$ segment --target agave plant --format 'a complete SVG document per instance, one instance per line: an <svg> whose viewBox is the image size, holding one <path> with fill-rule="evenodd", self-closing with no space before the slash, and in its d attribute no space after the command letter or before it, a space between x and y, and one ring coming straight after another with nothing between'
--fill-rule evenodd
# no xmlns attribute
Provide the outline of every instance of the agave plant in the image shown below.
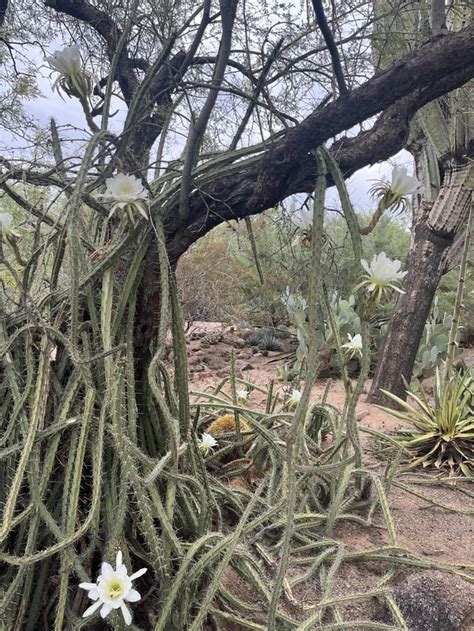
<svg viewBox="0 0 474 631"><path fill-rule="evenodd" d="M418 465L435 467L441 470L449 469L450 474L463 474L468 477L472 477L474 472L474 376L467 370L455 373L446 379L438 369L435 376L433 397L431 401L426 393L422 388L418 396L411 391L407 391L409 398L413 400L417 407L411 405L390 392L384 391L386 395L399 405L400 410L394 410L380 406L376 406L401 420L409 423L413 427L400 429L397 434L398 441L405 447L414 452L415 457L408 467L410 469Z"/></svg>

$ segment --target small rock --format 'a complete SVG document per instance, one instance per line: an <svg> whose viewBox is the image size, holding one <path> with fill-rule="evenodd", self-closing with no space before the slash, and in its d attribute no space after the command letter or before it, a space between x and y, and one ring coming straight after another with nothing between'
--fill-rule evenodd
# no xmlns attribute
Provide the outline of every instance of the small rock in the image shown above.
<svg viewBox="0 0 474 631"><path fill-rule="evenodd" d="M393 595L410 631L473 631L472 621L474 614L474 585L467 582L458 577L439 571L428 570L420 573L412 574L395 588ZM390 620L390 614L386 613L385 619Z"/></svg>

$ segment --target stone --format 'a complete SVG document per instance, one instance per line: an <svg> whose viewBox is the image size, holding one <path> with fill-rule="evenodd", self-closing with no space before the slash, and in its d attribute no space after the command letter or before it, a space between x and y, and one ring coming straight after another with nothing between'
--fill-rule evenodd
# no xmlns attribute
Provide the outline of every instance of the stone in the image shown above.
<svg viewBox="0 0 474 631"><path fill-rule="evenodd" d="M428 570L423 572L410 575L394 589L393 596L406 622L409 631L474 631L474 585L467 582L458 577L435 570ZM390 615L387 611L384 617L389 622Z"/></svg>

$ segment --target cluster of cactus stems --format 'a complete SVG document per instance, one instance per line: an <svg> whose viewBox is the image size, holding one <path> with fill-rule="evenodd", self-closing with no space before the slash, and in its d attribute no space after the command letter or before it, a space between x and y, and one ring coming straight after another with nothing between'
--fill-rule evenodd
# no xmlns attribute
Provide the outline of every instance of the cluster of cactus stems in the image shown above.
<svg viewBox="0 0 474 631"><path fill-rule="evenodd" d="M367 599L376 595L386 597L398 629L405 626L387 587L390 571L371 592L338 598L331 595L333 581L345 561L371 559L428 567L437 565L399 547L386 495L395 475L391 464L381 477L364 469L355 409L368 372L370 357L366 303L362 294L357 304L364 350L361 371L354 387L343 370L347 398L343 410L325 409L332 444L323 448L315 409L309 405L311 389L318 372L315 338L322 299L320 271L326 169L337 186L352 239L356 264L360 266L361 242L359 227L341 172L332 157L322 149L317 153L318 173L314 199L307 369L302 397L294 413L288 412L272 384L266 389L243 382L267 396L264 412L238 399L234 356L226 395L226 379L205 393L188 392L186 346L174 281L170 274L160 218L119 229L110 238L104 217L84 207L81 199L103 132L99 131L88 145L75 187L66 205L63 232L41 246L53 253L50 279L51 293L40 301L33 301L27 281L20 288L25 297L23 313L12 314L0 305L0 355L2 359L0 465L0 618L5 629L86 629L92 622L81 618L87 599L78 589L78 582L95 580L102 560L111 560L120 548L130 568L138 559L149 568L140 592L149 591L147 599L134 605L132 629L200 630L209 616L254 629L311 629L330 615L339 629L348 628L355 622L343 621L338 606L349 599ZM137 296L145 254L153 238L157 241L163 302L154 354L138 396L133 346ZM198 446L199 434L207 429L203 413L223 410L232 415L237 445L244 445L251 429L252 448L240 451L242 473L254 466L261 473L254 491L246 493L226 485L218 469L219 449L204 458ZM369 524L376 506L380 506L392 544L363 553L350 552L330 537L335 523L343 519ZM281 605L300 581L319 572L323 598L313 605L305 623L292 618ZM259 612L228 589L222 578L229 565L257 592L265 605ZM174 350L174 383L162 363L166 334L171 322ZM286 574L294 551L305 571L290 583ZM343 356L337 328L330 319L338 355ZM113 613L107 620L114 629L121 629L122 621ZM362 494L368 479L374 492L369 499ZM106 252L101 258L89 257L90 251ZM225 520L231 513L234 525L230 530ZM68 279L66 287L59 285L60 274ZM131 256L124 275L123 256ZM461 569L446 565L445 569L462 574ZM277 538L266 539L266 532L277 533ZM364 628L379 628L366 620ZM268 585L268 572L275 578Z"/></svg>

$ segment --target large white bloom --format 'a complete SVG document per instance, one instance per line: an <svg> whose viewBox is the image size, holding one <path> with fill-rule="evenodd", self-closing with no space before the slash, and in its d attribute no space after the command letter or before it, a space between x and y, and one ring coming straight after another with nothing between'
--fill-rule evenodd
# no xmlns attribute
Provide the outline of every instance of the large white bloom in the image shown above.
<svg viewBox="0 0 474 631"><path fill-rule="evenodd" d="M69 97L74 96L85 100L90 94L92 90L92 80L91 76L82 66L80 53L80 49L78 45L73 45L62 50L55 51L51 57L47 57L46 60L53 70L57 71L59 75L53 85L53 90L61 88Z"/></svg>
<svg viewBox="0 0 474 631"><path fill-rule="evenodd" d="M207 433L203 433L200 440L198 442L199 449L206 455L218 444L216 439L212 435Z"/></svg>
<svg viewBox="0 0 474 631"><path fill-rule="evenodd" d="M83 617L87 617L93 614L97 609L101 608L100 613L103 619L113 611L111 610L120 608L126 625L130 625L132 619L131 614L124 601L131 602L136 602L141 599L141 595L132 586L132 581L141 576L147 571L147 568L140 569L129 577L126 566L122 562L122 552L118 551L116 557L116 570L110 564L105 562L102 564L101 573L96 583L81 583L79 587L88 591L88 597L96 602L92 605L84 612Z"/></svg>
<svg viewBox="0 0 474 631"><path fill-rule="evenodd" d="M78 45L73 45L69 47L65 47L62 51L60 50L55 51L51 57L47 57L46 60L54 70L58 71L61 74L66 77L71 77L79 75L81 72L81 64L80 49Z"/></svg>
<svg viewBox="0 0 474 631"><path fill-rule="evenodd" d="M11 214L9 213L0 213L0 232L5 232L9 230L11 226L13 218Z"/></svg>
<svg viewBox="0 0 474 631"><path fill-rule="evenodd" d="M348 334L349 341L341 346L342 348L346 348L348 353L352 358L356 354L362 355L362 349L363 347L361 334L357 334L353 336L350 334Z"/></svg>
<svg viewBox="0 0 474 631"><path fill-rule="evenodd" d="M118 173L113 177L106 179L106 192L101 196L113 202L111 215L118 209L129 208L137 210L146 220L148 217L144 205L144 201L148 196L148 192L143 186L140 180L134 175Z"/></svg>
<svg viewBox="0 0 474 631"><path fill-rule="evenodd" d="M291 220L296 226L302 230L306 230L312 226L313 220L313 212L307 209L301 209L292 215Z"/></svg>
<svg viewBox="0 0 474 631"><path fill-rule="evenodd" d="M412 194L416 192L420 189L420 183L416 177L407 176L407 168L395 166L392 171L392 180L390 188L392 194L398 198L403 196Z"/></svg>
<svg viewBox="0 0 474 631"><path fill-rule="evenodd" d="M386 289L391 288L401 293L404 293L397 285L405 276L407 272L400 272L401 262L398 260L392 260L383 252L373 256L370 264L365 260L361 260L361 264L367 273L365 279L358 287L365 286L369 292L374 292L378 299Z"/></svg>
<svg viewBox="0 0 474 631"><path fill-rule="evenodd" d="M412 176L407 176L407 168L395 166L392 171L392 180L390 183L386 181L376 182L369 191L373 196L379 200L379 209L383 210L390 209L394 212L404 211L409 208L409 201L408 196L421 190L421 185L417 178Z"/></svg>

